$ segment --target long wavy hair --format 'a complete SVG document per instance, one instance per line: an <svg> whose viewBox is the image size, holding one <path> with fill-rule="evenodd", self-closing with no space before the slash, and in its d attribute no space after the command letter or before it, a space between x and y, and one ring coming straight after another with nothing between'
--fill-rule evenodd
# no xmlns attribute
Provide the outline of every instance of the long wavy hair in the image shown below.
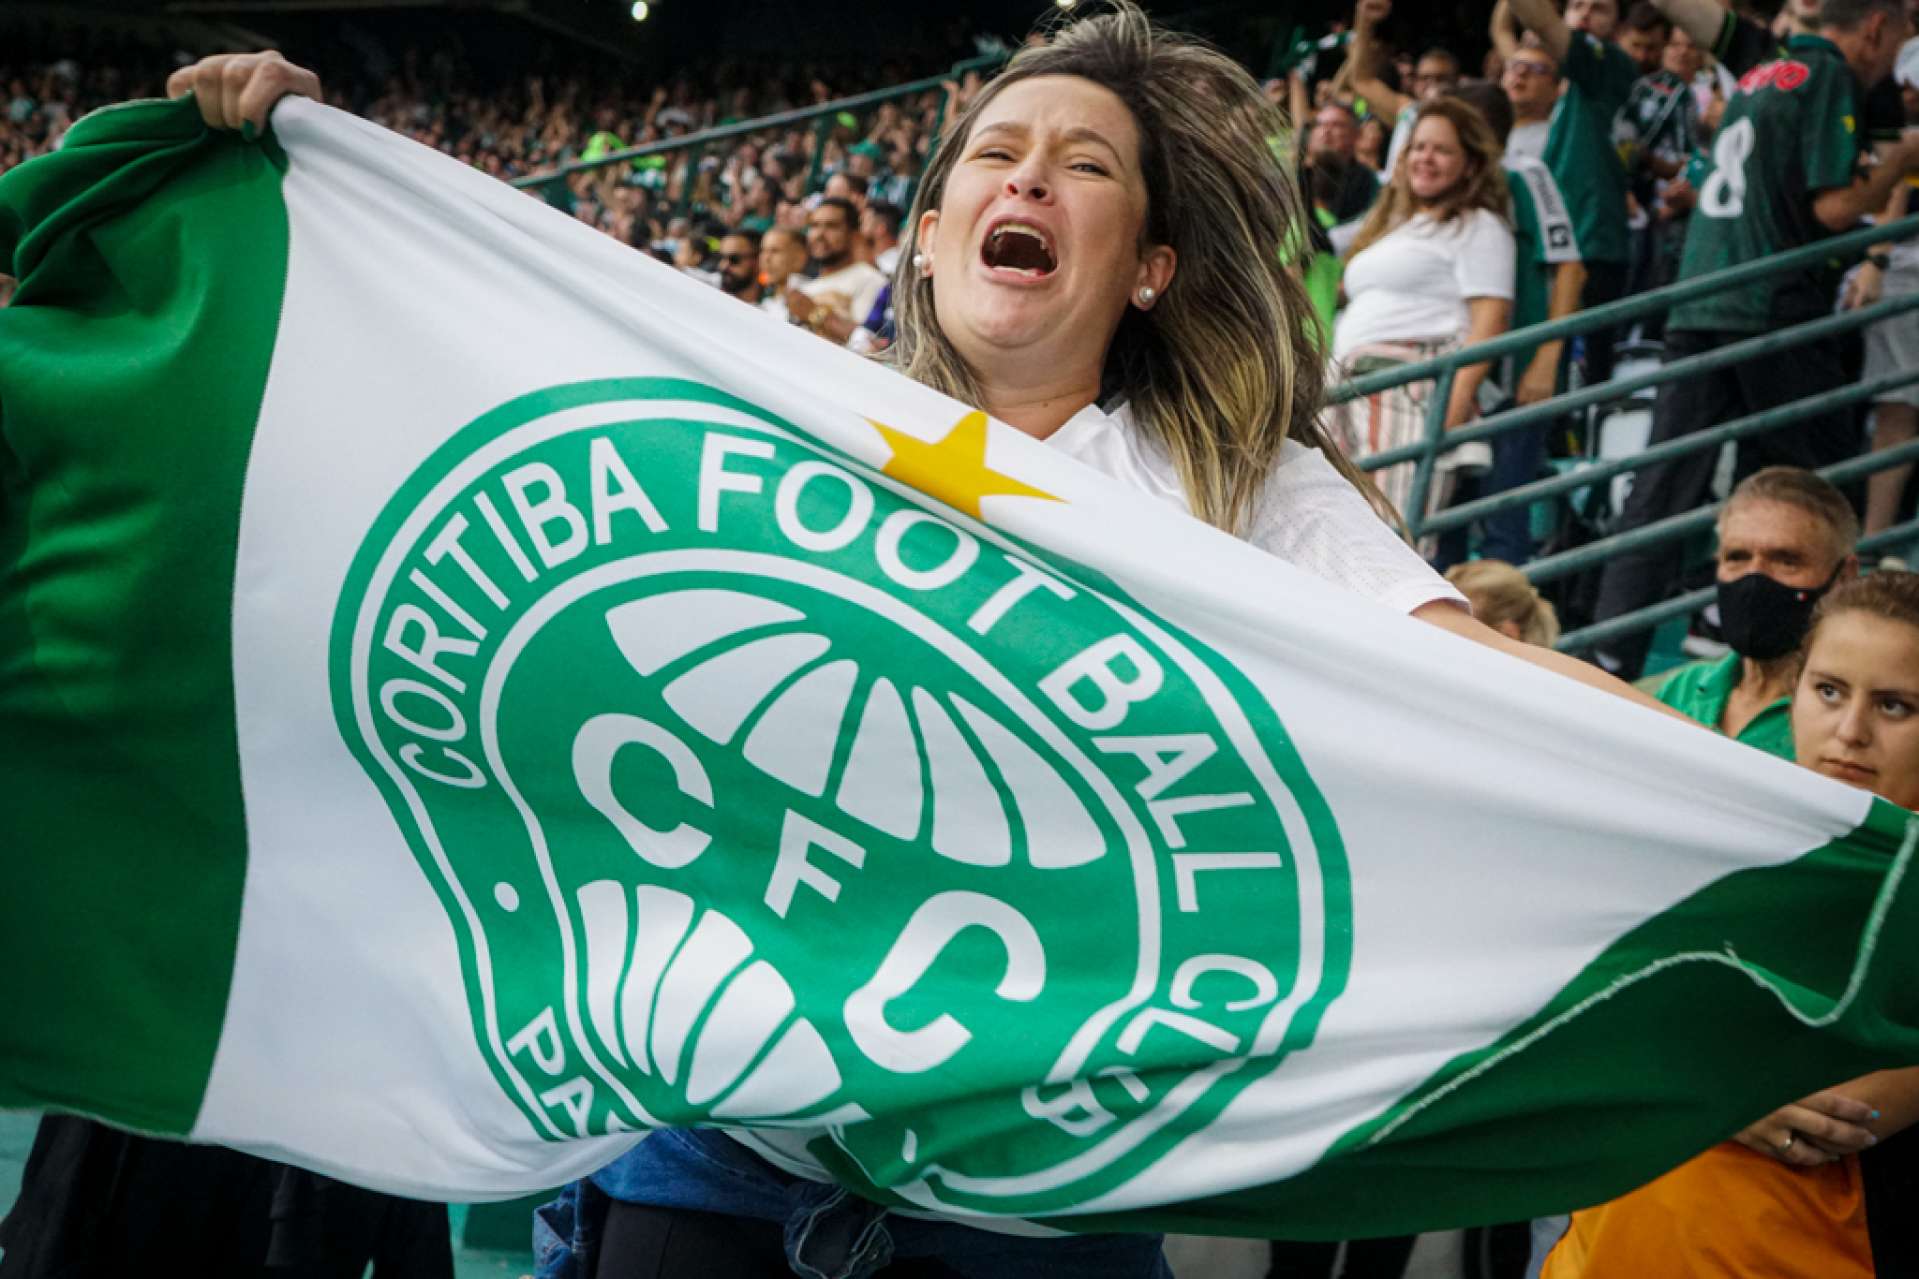
<svg viewBox="0 0 1919 1279"><path fill-rule="evenodd" d="M1473 209L1484 209L1511 223L1511 196L1501 165L1504 147L1481 112L1456 97L1444 96L1419 105L1412 129L1429 118L1440 117L1453 125L1465 154L1465 170L1458 182L1428 211L1438 224L1450 223ZM1422 211L1410 185L1411 144L1403 147L1392 176L1369 213L1348 253L1348 261Z"/></svg>
<svg viewBox="0 0 1919 1279"><path fill-rule="evenodd" d="M982 110L1009 86L1040 76L1076 76L1105 87L1125 104L1137 125L1148 205L1140 246L1169 245L1177 254L1176 277L1151 311L1128 307L1105 356L1100 402L1128 401L1139 427L1166 449L1194 515L1229 532L1241 532L1287 437L1318 449L1366 494L1377 493L1325 434L1318 421L1324 391L1321 354L1309 297L1280 261L1284 248L1304 243L1305 210L1293 177L1269 144L1286 126L1243 67L1196 40L1159 30L1131 0L1115 0L1110 11L1064 24L1045 44L1026 47L974 99L946 133L923 178L906 225L916 227L924 211L940 207L949 177ZM932 282L903 260L893 282L898 334L890 359L905 375L973 405L982 402L980 382L939 327Z"/></svg>

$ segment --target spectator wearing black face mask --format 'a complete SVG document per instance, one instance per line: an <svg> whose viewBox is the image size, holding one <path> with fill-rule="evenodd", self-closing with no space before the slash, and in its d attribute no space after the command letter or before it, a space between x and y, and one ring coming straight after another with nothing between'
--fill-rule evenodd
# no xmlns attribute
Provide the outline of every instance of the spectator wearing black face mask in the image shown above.
<svg viewBox="0 0 1919 1279"><path fill-rule="evenodd" d="M1782 58L1748 72L1726 108L1689 223L1680 275L1689 280L1784 252L1855 227L1865 215L1883 210L1895 184L1919 168L1919 136L1880 147L1878 165L1864 169L1865 144L1858 131L1862 87L1887 79L1910 26L1903 0L1824 0L1819 36L1793 35ZM1650 440L1656 445L1725 422L1831 392L1849 379L1838 337L1797 344L1786 357L1757 357L1660 386ZM1833 309L1836 278L1821 265L1681 303L1666 316L1666 359L1676 361L1825 316ZM1824 467L1856 453L1862 440L1853 411L1841 407L1738 442L1738 475L1769 465ZM1646 467L1637 476L1616 531L1639 529L1698 505L1709 487L1715 460L1708 450ZM1677 571L1674 546L1661 544L1631 550L1609 561L1602 575L1594 619L1603 623L1659 600ZM1646 656L1645 636L1608 641L1594 655L1603 669L1635 679Z"/></svg>
<svg viewBox="0 0 1919 1279"><path fill-rule="evenodd" d="M1719 515L1717 563L1718 605L1722 629L1733 651L1716 661L1694 663L1675 671L1655 693L1662 702L1734 739L1785 758L1793 758L1790 709L1799 645L1818 599L1834 586L1857 576L1858 521L1849 503L1833 485L1808 471L1779 465L1756 472L1736 488Z"/></svg>

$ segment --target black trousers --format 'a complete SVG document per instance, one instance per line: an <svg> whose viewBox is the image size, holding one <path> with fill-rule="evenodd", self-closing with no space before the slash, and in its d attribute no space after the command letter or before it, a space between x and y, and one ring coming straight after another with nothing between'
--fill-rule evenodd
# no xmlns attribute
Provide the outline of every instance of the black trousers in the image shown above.
<svg viewBox="0 0 1919 1279"><path fill-rule="evenodd" d="M1626 296L1629 263L1590 261L1585 264L1587 276L1580 300L1581 310L1590 310ZM1612 379L1615 362L1615 347L1625 331L1620 325L1590 332L1585 336L1582 370L1585 385L1592 386Z"/></svg>
<svg viewBox="0 0 1919 1279"><path fill-rule="evenodd" d="M250 1279L360 1279L372 1262L376 1279L453 1279L453 1265L446 1207L388 1196L227 1149L137 1136L75 1116L44 1116L26 1165L20 1197L0 1225L0 1279L118 1279L122 1276L175 1273Z"/></svg>
<svg viewBox="0 0 1919 1279"><path fill-rule="evenodd" d="M1847 380L1842 348L1835 339L1811 344L1663 385L1659 389L1650 441L1654 445L1843 386ZM1738 442L1737 479L1774 464L1817 470L1858 453L1862 444L1857 418L1850 407L1840 407L1795 424ZM1637 529L1697 507L1705 500L1716 464L1717 450L1707 449L1638 471L1616 532ZM1593 620L1603 622L1660 601L1669 591L1681 566L1680 542L1668 542L1620 555L1605 566ZM1650 631L1608 642L1597 654L1605 668L1629 680L1640 675L1650 643ZM1694 356L1754 335L1742 333L1677 331L1667 334L1667 361Z"/></svg>
<svg viewBox="0 0 1919 1279"><path fill-rule="evenodd" d="M1344 1262L1337 1271L1338 1279L1399 1279L1403 1275L1416 1242L1416 1236L1404 1236L1347 1241ZM1273 1241L1270 1246L1270 1266L1267 1279L1334 1279L1340 1244L1336 1242Z"/></svg>

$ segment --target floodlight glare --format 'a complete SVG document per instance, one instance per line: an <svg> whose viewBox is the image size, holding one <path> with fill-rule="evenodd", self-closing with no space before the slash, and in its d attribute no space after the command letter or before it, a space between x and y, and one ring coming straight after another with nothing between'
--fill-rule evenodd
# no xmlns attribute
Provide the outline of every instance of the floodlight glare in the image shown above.
<svg viewBox="0 0 1919 1279"><path fill-rule="evenodd" d="M649 16L650 8L647 0L635 0L630 11L632 19L637 22L645 20Z"/></svg>

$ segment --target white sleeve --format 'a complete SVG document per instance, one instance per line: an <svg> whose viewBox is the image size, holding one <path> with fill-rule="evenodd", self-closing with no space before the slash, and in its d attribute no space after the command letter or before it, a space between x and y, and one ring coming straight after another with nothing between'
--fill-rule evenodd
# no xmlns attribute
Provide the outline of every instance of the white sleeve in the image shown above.
<svg viewBox="0 0 1919 1279"><path fill-rule="evenodd" d="M1455 276L1463 298L1493 297L1511 300L1514 295L1516 243L1511 231L1500 217L1484 209L1476 209L1465 214L1454 260Z"/></svg>
<svg viewBox="0 0 1919 1279"><path fill-rule="evenodd" d="M1582 260L1574 225L1561 191L1547 166L1536 160L1528 160L1514 166L1512 170L1525 185L1531 197L1540 235L1544 264L1555 265Z"/></svg>
<svg viewBox="0 0 1919 1279"><path fill-rule="evenodd" d="M1254 546L1328 582L1359 593L1401 613L1409 613L1427 603L1444 599L1466 607L1465 598L1383 522L1366 499L1319 451L1288 440L1266 486L1246 540Z"/></svg>

